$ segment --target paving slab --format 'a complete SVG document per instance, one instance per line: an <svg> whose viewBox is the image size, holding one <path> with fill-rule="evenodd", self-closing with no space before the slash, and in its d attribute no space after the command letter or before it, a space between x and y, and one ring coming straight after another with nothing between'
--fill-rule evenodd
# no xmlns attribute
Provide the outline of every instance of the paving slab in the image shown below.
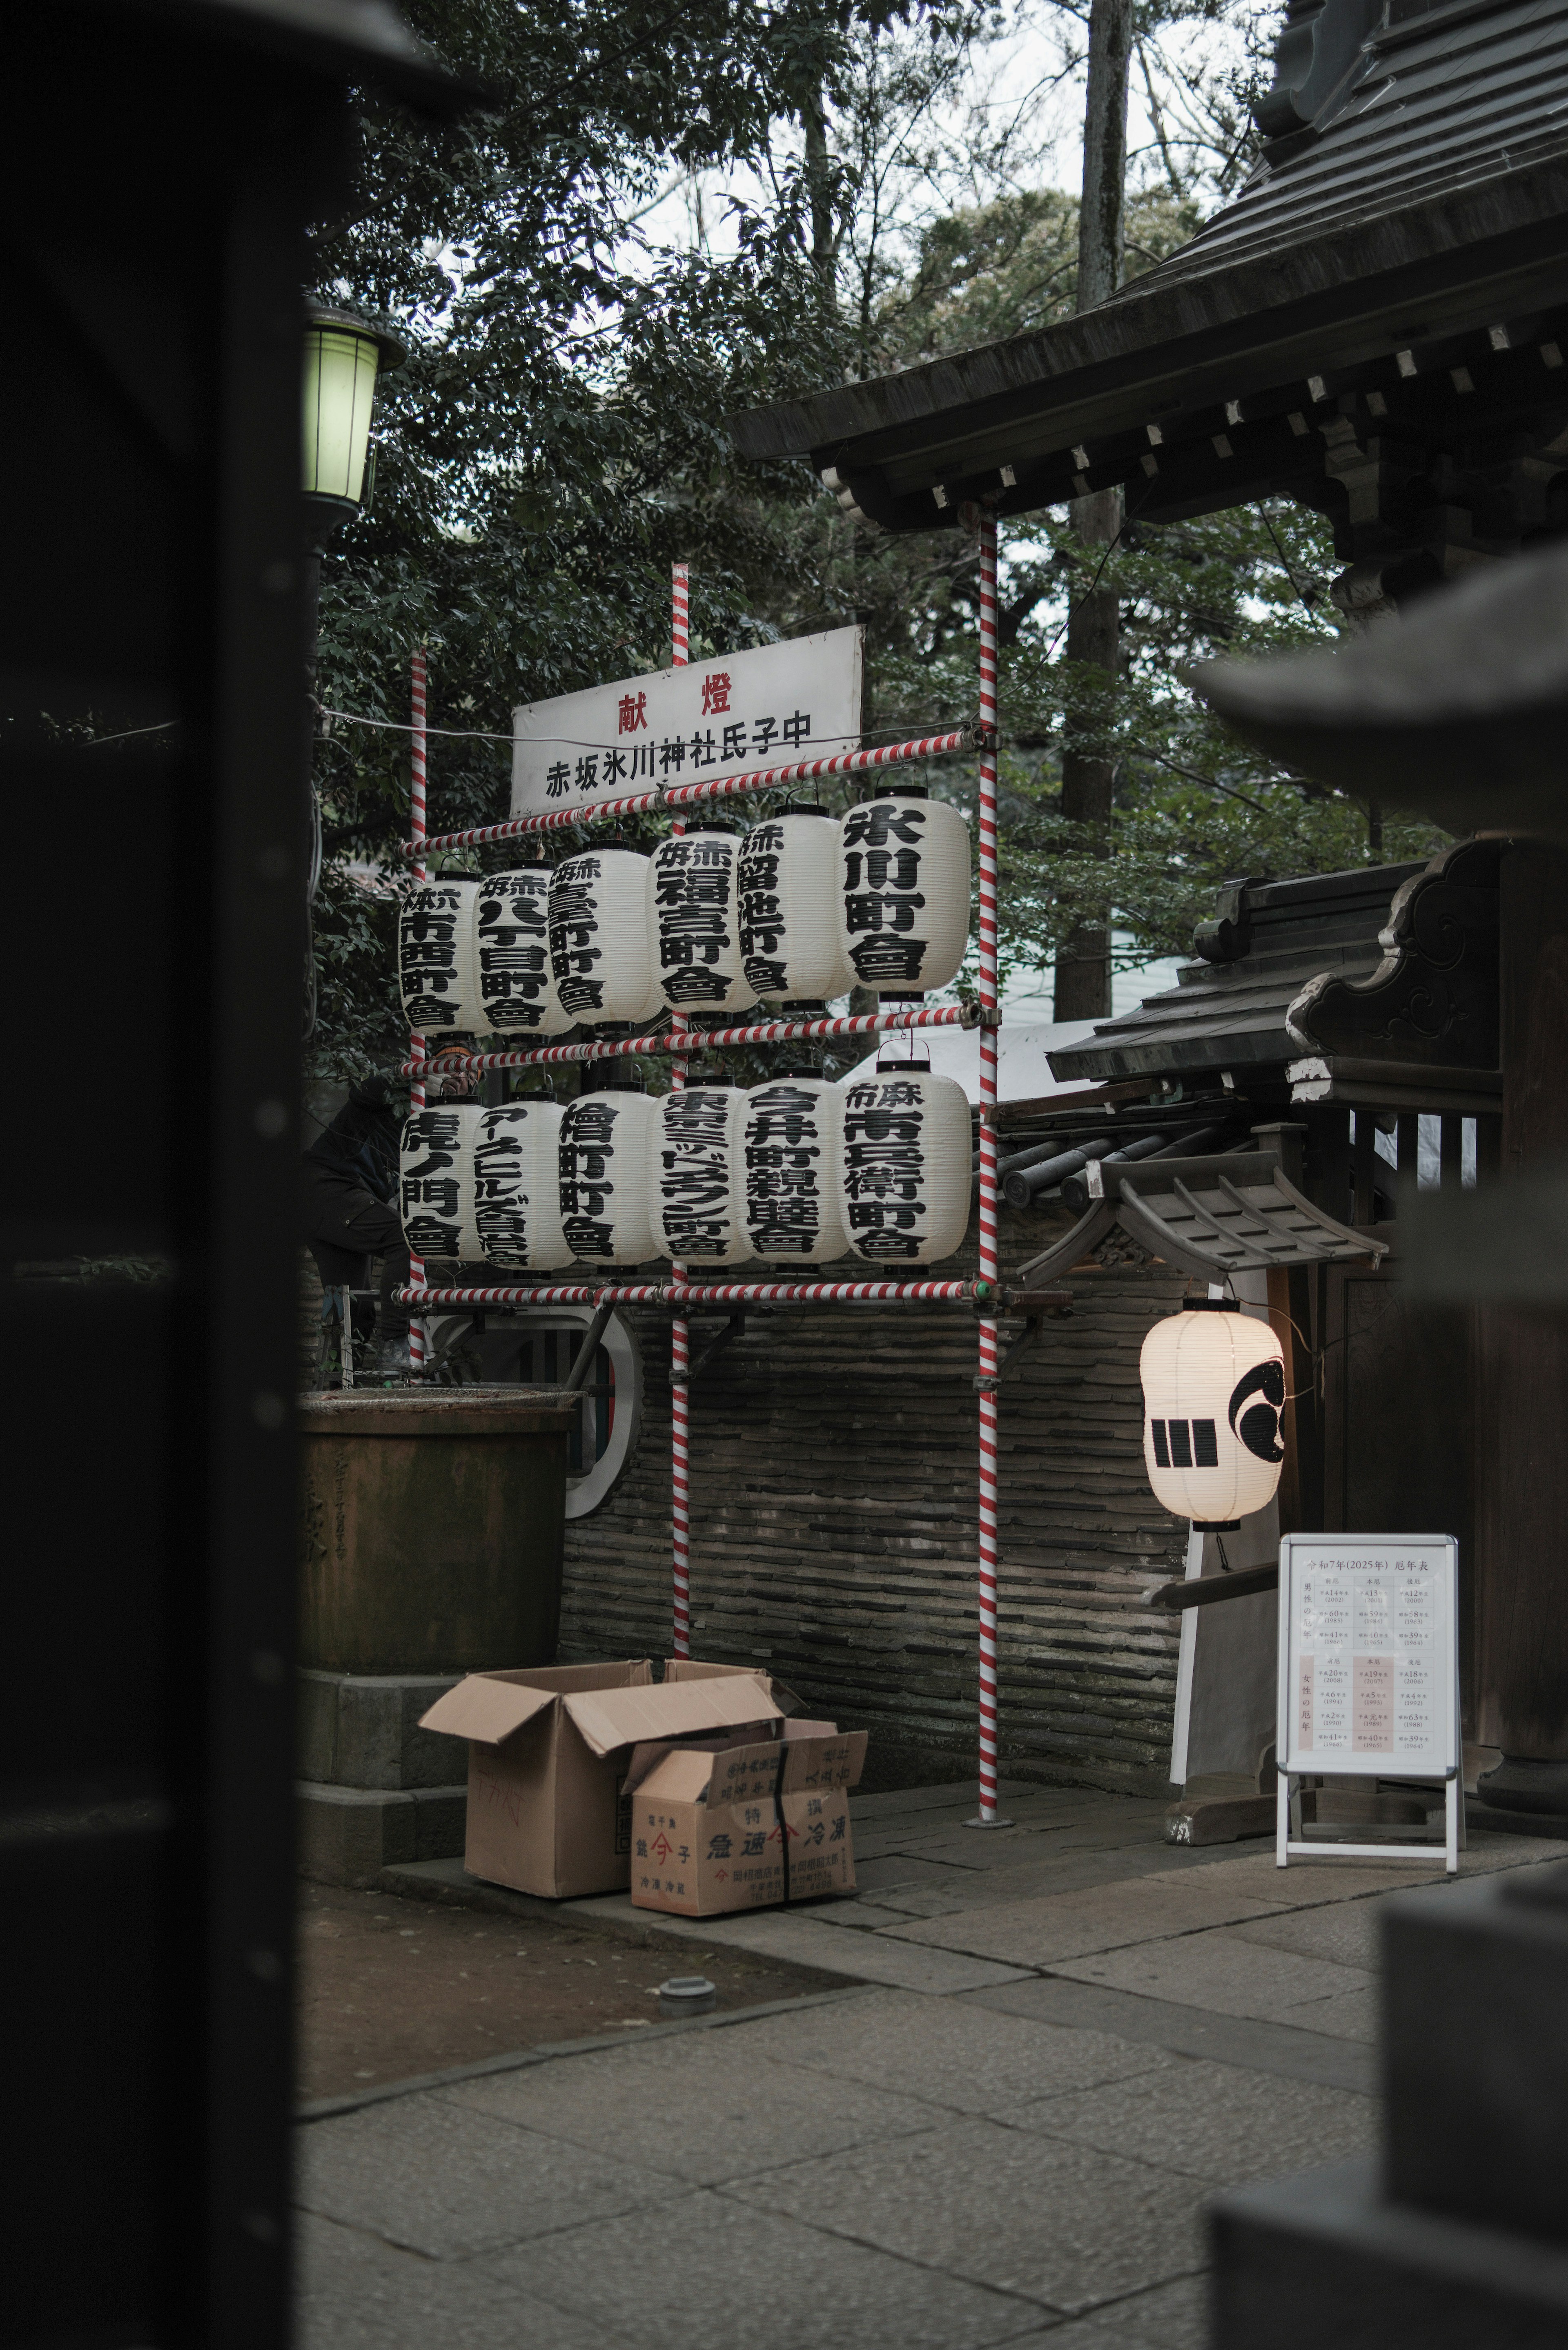
<svg viewBox="0 0 1568 2350"><path fill-rule="evenodd" d="M743 2177L774 2165L816 2160L868 2141L880 2143L937 2126L943 2117L931 2106L894 2091L784 2064L751 2052L746 2037L732 2031L615 2050L463 2085L443 2093L453 2114L536 2133L686 2185L710 2185Z"/></svg>
<svg viewBox="0 0 1568 2350"><path fill-rule="evenodd" d="M1178 2060L1153 2073L1098 2085L1090 2090L1054 2094L1009 2111L1012 2124L1160 2166L1220 2185L1261 2181L1371 2151L1377 2141L1378 2114L1374 2101L1352 2092L1298 2081L1288 2081L1199 2060Z"/></svg>
<svg viewBox="0 0 1568 2350"><path fill-rule="evenodd" d="M960 2003L1102 2033L1117 2038L1287 2079L1307 2080L1373 2096L1380 2087L1373 2049L1306 2028L1232 2016L1058 1976L1034 1978L1014 1985L973 1993Z"/></svg>
<svg viewBox="0 0 1568 2350"><path fill-rule="evenodd" d="M295 2199L305 2209L436 2260L461 2260L482 2251L671 2199L682 2188L666 2167L643 2168L611 2144L599 2148L530 2130L475 2107L464 2111L438 2090L313 2124L299 2140ZM571 2074L578 2060L566 2060L559 2069Z"/></svg>
<svg viewBox="0 0 1568 2350"><path fill-rule="evenodd" d="M1199 1933L1064 1960L1057 1970L1072 1979L1097 1983L1216 2012L1284 2023L1298 2023L1338 2036L1371 2039L1376 2032L1375 2002L1366 1996L1356 2014L1366 2018L1366 2028L1345 2031L1340 2002L1345 1994L1375 1994L1376 1978L1367 1971L1241 1939L1221 1931Z"/></svg>
<svg viewBox="0 0 1568 2350"><path fill-rule="evenodd" d="M1207 2279L1190 2278L1154 2287L1054 2329L1049 2337L1050 2350L1207 2350L1210 2340Z"/></svg>
<svg viewBox="0 0 1568 2350"><path fill-rule="evenodd" d="M607 2342L628 2336L640 2350L979 2350L1035 2337L1046 2321L1037 2305L942 2274L785 2215L711 2193L700 2193L668 2210L663 2228L639 2214L486 2262L487 2273L568 2307L577 2319L602 2327ZM556 2350L546 2334L538 2337L540 2350Z"/></svg>
<svg viewBox="0 0 1568 2350"><path fill-rule="evenodd" d="M835 1924L835 1913L853 1905L843 1901L814 1905L810 1911L768 1910L694 1920L633 1908L628 1896L616 1895L561 1905L562 1908L607 1924L620 1919L691 1941L694 1937L812 1967L852 1980L879 1981L936 1995L949 1995L1015 1979L1024 1970L998 1961L940 1950L916 1950L881 1932L857 1930L853 1923Z"/></svg>
<svg viewBox="0 0 1568 2350"><path fill-rule="evenodd" d="M921 1857L901 1853L865 1861L857 1853L857 1872L859 1893L880 1899L889 1891L940 1890L972 1888L972 1876L950 1866L930 1863Z"/></svg>
<svg viewBox="0 0 1568 2350"><path fill-rule="evenodd" d="M747 2025L737 2044L744 2051L806 2070L877 2085L898 2085L901 2092L932 2105L963 2113L1001 2113L1053 2092L1084 2089L1173 2064L1174 2060L1155 2047L1122 2041L1101 2032L1061 2027L890 1989L862 1993L853 2002L854 2016L825 2008L809 2018L777 2014Z"/></svg>
<svg viewBox="0 0 1568 2350"><path fill-rule="evenodd" d="M886 1938L945 1948L974 1956L1040 1969L1090 1954L1147 1942L1158 1937L1182 1936L1272 1912L1274 1906L1246 1887L1210 1881L1211 1871L1197 1870L1024 1898L888 1929Z"/></svg>
<svg viewBox="0 0 1568 2350"><path fill-rule="evenodd" d="M1241 1923L1227 1929L1240 1940L1356 1969L1375 1975L1380 1963L1381 1920L1386 1897L1379 1896Z"/></svg>
<svg viewBox="0 0 1568 2350"><path fill-rule="evenodd" d="M1067 2315L1203 2266L1199 2220L1205 2188L1172 2169L1106 2154L986 2117L971 2116L919 2135L771 2172L726 2190L753 2208L785 2212L964 2280L1014 2293Z"/></svg>
<svg viewBox="0 0 1568 2350"><path fill-rule="evenodd" d="M296 2228L296 2350L515 2350L525 2341L557 2350L637 2350L638 2340L547 2303L532 2290L527 2280L493 2277L466 2264L434 2261L351 2227L306 2214Z"/></svg>

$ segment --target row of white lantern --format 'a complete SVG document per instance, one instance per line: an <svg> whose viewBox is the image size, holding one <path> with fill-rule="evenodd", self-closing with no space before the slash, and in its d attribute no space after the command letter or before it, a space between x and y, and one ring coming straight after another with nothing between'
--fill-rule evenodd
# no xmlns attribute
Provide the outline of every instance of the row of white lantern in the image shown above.
<svg viewBox="0 0 1568 2350"><path fill-rule="evenodd" d="M563 1106L537 1098L490 1107L442 1101L410 1113L402 1129L400 1211L410 1250L427 1263L483 1262L507 1272L549 1271L570 1263L628 1266L662 1255L699 1271L753 1262L812 1267L846 1255L891 1268L938 1262L960 1248L967 1227L971 1184L971 1116L963 1089L951 1079L898 1063L837 1087L812 1076L784 1074L749 1089L696 1084L659 1097L614 1084Z"/></svg>
<svg viewBox="0 0 1568 2350"><path fill-rule="evenodd" d="M580 1023L639 1023L679 1013L732 1014L754 1002L826 1001L865 984L883 995L906 998L946 986L959 972L969 940L970 859L967 827L957 808L900 786L853 808L841 824L823 811L795 810L756 825L742 836L709 827L670 837L651 856L613 847L586 851L550 869L536 866L483 879L453 877L416 885L400 914L399 960L404 1009L415 1032L548 1035Z"/></svg>

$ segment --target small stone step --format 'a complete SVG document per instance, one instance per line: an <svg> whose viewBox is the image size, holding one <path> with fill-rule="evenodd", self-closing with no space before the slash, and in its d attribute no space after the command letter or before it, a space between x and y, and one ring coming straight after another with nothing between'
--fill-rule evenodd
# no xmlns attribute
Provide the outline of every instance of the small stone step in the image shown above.
<svg viewBox="0 0 1568 2350"><path fill-rule="evenodd" d="M387 1867L403 1863L441 1859L462 1855L465 1835L466 1784L404 1790L366 1789L296 1782L298 1873L317 1882L358 1887L370 1887Z"/></svg>

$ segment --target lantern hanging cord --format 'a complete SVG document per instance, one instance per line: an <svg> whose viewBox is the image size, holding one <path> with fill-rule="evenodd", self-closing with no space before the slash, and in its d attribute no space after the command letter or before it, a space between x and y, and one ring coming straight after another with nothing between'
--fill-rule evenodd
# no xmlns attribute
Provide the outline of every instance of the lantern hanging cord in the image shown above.
<svg viewBox="0 0 1568 2350"><path fill-rule="evenodd" d="M377 719L316 702L314 706L321 716L375 730L410 734L417 730L402 722ZM428 726L420 731L427 736L458 740L472 740L515 746L515 734L473 730L447 729ZM531 745L552 743L566 748L603 753L607 746L599 739L536 735L526 738ZM826 743L849 743L851 736L840 734L802 736L798 746ZM885 725L870 731L882 733L898 732L896 725ZM156 729L141 729L134 732L161 731ZM124 737L109 737L103 740L117 740Z"/></svg>

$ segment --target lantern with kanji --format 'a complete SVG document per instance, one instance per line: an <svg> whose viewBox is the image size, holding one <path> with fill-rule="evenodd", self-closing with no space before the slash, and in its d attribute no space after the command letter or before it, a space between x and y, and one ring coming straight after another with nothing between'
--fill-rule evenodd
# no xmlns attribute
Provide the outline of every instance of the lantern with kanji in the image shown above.
<svg viewBox="0 0 1568 2350"><path fill-rule="evenodd" d="M448 1101L411 1110L402 1125L400 1149L400 1214L405 1240L412 1256L437 1264L480 1261L483 1250L474 1218L474 1144L480 1110L471 1104Z"/></svg>
<svg viewBox="0 0 1568 2350"><path fill-rule="evenodd" d="M586 1093L566 1106L561 1118L558 1150L558 1191L562 1230L566 1245L576 1259L596 1265L642 1263L659 1253L652 1226L649 1167L659 1107L629 1075L612 1067Z"/></svg>
<svg viewBox="0 0 1568 2350"><path fill-rule="evenodd" d="M970 835L961 813L946 802L929 798L921 786L898 785L851 808L843 822L840 845L842 947L856 981L886 996L907 998L944 987L954 979L962 964L968 940L970 893Z"/></svg>
<svg viewBox="0 0 1568 2350"><path fill-rule="evenodd" d="M740 939L745 981L750 993L764 1002L826 1001L847 993L857 983L857 974L847 961L840 926L840 826L825 808L793 809L752 827L742 838L738 864Z"/></svg>
<svg viewBox="0 0 1568 2350"><path fill-rule="evenodd" d="M893 1266L932 1263L951 1255L961 1244L967 1229L971 1191L971 1126L968 1099L959 1083L910 1062L881 1059L868 1076L855 1076L844 1088L840 1193L850 1253L862 1259Z"/></svg>
<svg viewBox="0 0 1568 2350"><path fill-rule="evenodd" d="M848 1246L840 1192L844 1095L814 1070L785 1071L752 1088L747 1097L742 1154L744 1222L749 1249L756 1257L785 1265L814 1266L844 1255Z"/></svg>
<svg viewBox="0 0 1568 2350"><path fill-rule="evenodd" d="M648 863L646 929L649 963L668 1005L682 1013L731 1011L753 1000L743 978L737 893L738 844L734 835L711 827L662 841Z"/></svg>
<svg viewBox="0 0 1568 2350"><path fill-rule="evenodd" d="M413 885L399 916L399 970L402 1003L411 1031L429 1037L452 1030L472 1031L476 1024L473 1002L473 922L480 881L472 877L445 877Z"/></svg>
<svg viewBox="0 0 1568 2350"><path fill-rule="evenodd" d="M516 1272L555 1269L570 1263L573 1253L562 1228L559 1173L562 1107L550 1100L535 1097L478 1110L472 1149L473 1223L483 1258L493 1267Z"/></svg>
<svg viewBox="0 0 1568 2350"><path fill-rule="evenodd" d="M645 906L649 859L631 850L611 847L582 853L556 866L550 879L548 904L550 950L558 1004L567 1023L636 1022L651 994L651 968L648 949Z"/></svg>
<svg viewBox="0 0 1568 2350"><path fill-rule="evenodd" d="M558 1034L573 1025L573 1018L561 1008L551 962L548 920L551 870L541 865L484 877L476 892L472 935L472 981L465 994L473 1013L472 1025L475 1033L512 1037Z"/></svg>
<svg viewBox="0 0 1568 2350"><path fill-rule="evenodd" d="M1139 1361L1145 1407L1144 1453L1149 1482L1161 1505L1201 1528L1227 1530L1268 1503L1276 1492L1284 1454L1281 1424L1286 1397L1282 1344L1266 1322L1215 1301L1199 1300L1155 1324L1144 1342Z"/></svg>
<svg viewBox="0 0 1568 2350"><path fill-rule="evenodd" d="M753 1253L745 1231L742 1149L748 1096L741 1088L698 1084L668 1093L657 1103L658 1119L651 1135L649 1180L656 1245L662 1254L691 1267L732 1266L748 1261Z"/></svg>

